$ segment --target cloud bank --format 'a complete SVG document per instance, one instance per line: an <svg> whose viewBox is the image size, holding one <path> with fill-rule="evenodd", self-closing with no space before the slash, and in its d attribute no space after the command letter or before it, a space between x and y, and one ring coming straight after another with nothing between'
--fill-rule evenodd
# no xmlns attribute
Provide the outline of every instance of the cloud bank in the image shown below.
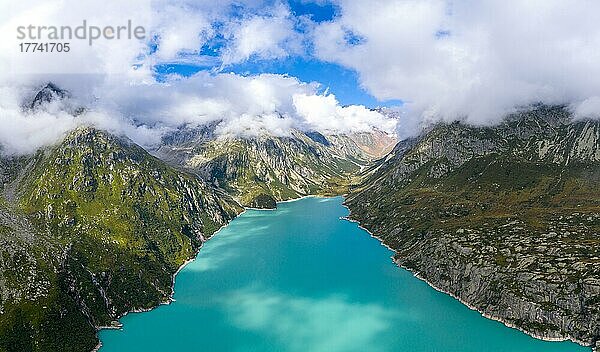
<svg viewBox="0 0 600 352"><path fill-rule="evenodd" d="M493 124L516 108L537 102L570 105L576 117L600 118L600 28L597 24L600 3L592 0L507 0L363 0L301 1L320 5L333 2L336 13L328 20L317 22L309 15L298 15L290 4L283 1L239 0L235 1L141 0L123 2L29 0L18 2L0 0L0 8L12 10L0 13L0 64L8 68L0 72L0 140L4 153L26 153L51 142L77 124L90 123L128 136L145 146L157 143L161 135L181 125L222 121L217 132L227 135L288 134L291 128L314 129L329 133L347 133L375 127L387 131L396 128L401 137L416 133L425 125L438 121L462 120L476 124ZM303 82L285 75L265 74L250 76L225 73L232 65L247 62L267 62L298 57L314 59L337 64L357 72L361 86L379 100L397 99L405 102L397 121L360 106L341 106L333 95L321 94L317 83ZM45 53L27 54L16 52L15 29L18 25L80 24L82 19L102 25L121 24L128 20L145 27L148 35L145 41L99 41L90 48L86 42L75 43L69 56ZM51 108L34 114L22 114L19 102L36 87L50 80L71 91L80 102L89 108L85 115L76 118ZM191 77L170 76L157 83L155 65L173 63L196 64L206 69Z"/></svg>
<svg viewBox="0 0 600 352"><path fill-rule="evenodd" d="M361 84L379 99L403 99L409 112L405 124L417 125L428 121L461 119L478 124L495 123L506 113L520 106L538 102L550 104L572 104L575 113L598 116L600 86L600 28L597 24L600 2L589 0L536 0L532 1L504 0L464 0L454 1L432 0L386 0L366 1L338 0L342 13L332 21L316 25L313 34L316 57L355 69L359 73Z"/></svg>
<svg viewBox="0 0 600 352"><path fill-rule="evenodd" d="M222 135L249 137L261 134L288 135L291 129L314 130L330 133L350 133L375 127L392 133L395 125L392 120L361 106L341 107L333 94L319 94L319 84L302 82L286 75L266 74L247 76L221 72L229 65L252 59L264 60L279 59L303 53L306 35L298 32L298 26L306 24L306 18L295 18L287 4L256 1L155 1L137 0L124 4L111 2L66 0L58 2L33 0L23 2L1 18L0 64L10 68L0 72L0 143L4 154L31 153L41 146L50 144L78 125L87 124L125 135L145 146L151 146L159 142L162 135L183 125L198 125L220 121L216 132ZM46 53L22 53L15 50L18 45L14 35L17 26L38 25L80 25L83 19L92 24L103 26L130 22L146 27L147 39L141 41L119 40L98 40L91 47L87 41L74 41L70 54ZM23 111L21 105L49 80L71 92L74 100L87 108L84 114L74 117L60 110L60 104L34 112ZM157 81L154 70L155 65L170 63L207 64L214 66L191 77L172 75ZM200 53L208 45L216 45L217 57ZM0 1L0 8L9 8L8 1Z"/></svg>
<svg viewBox="0 0 600 352"><path fill-rule="evenodd" d="M61 76L54 77L55 83L63 87L73 87L73 97L67 102L56 101L35 111L24 110L22 102L34 96L39 86L33 85L18 90L13 86L0 86L0 142L4 154L21 154L34 152L39 147L53 143L70 130L80 125L91 125L119 134L124 134L141 145L151 147L159 143L163 135L182 126L192 127L218 122L216 131L218 135L236 137L252 137L264 134L288 136L292 129L338 134L367 131L374 128L393 134L396 121L361 106L341 107L333 94L323 95L318 93L318 84L301 82L295 78L276 74L265 74L250 76L242 76L234 74L216 74L203 71L191 77L172 76L165 82L138 82L108 79L91 88L76 88L81 81L68 77L63 81ZM86 107L86 112L76 117L70 115L64 107L67 103Z"/></svg>

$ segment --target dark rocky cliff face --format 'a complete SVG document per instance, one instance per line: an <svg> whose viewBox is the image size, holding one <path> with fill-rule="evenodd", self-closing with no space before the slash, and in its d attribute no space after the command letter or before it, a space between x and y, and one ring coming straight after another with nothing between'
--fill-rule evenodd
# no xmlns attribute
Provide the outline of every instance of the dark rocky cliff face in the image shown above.
<svg viewBox="0 0 600 352"><path fill-rule="evenodd" d="M437 126L419 138L399 143L391 155L369 170L364 183L353 190L347 200L353 217L396 251L395 261L444 291L448 292L487 315L543 338L568 338L593 346L600 338L600 123L596 121L570 121L568 112L560 107L539 107L530 111L510 116L504 124L489 128L474 128L457 123Z"/></svg>
<svg viewBox="0 0 600 352"><path fill-rule="evenodd" d="M242 210L229 196L204 183L194 176L173 169L129 141L89 128L82 128L73 132L60 144L26 158L1 160L0 167L2 197L0 197L0 310L0 350L67 351L89 351L97 344L96 327L110 325L127 311L151 308L169 299L172 289L172 276L182 263L193 256L205 240Z"/></svg>

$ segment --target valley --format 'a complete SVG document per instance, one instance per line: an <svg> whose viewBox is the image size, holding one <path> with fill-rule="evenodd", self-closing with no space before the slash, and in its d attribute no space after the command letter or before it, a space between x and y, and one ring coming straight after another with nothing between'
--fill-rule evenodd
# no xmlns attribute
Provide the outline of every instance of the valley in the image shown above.
<svg viewBox="0 0 600 352"><path fill-rule="evenodd" d="M0 204L1 263L0 280L0 350L68 351L87 351L99 344L95 333L102 327L118 326L118 319L128 312L148 310L171 299L174 275L183 263L194 257L204 242L246 208L276 208L277 202L312 195L344 195L352 217L394 251L394 262L487 316L546 340L569 339L590 347L600 340L600 236L600 168L600 127L597 121L572 121L569 111L559 106L536 106L510 116L499 126L477 127L458 122L433 125L417 137L399 141L377 129L367 133L328 135L313 131L291 130L288 136L265 134L250 138L216 135L217 122L203 126L184 126L163 137L161 145L148 151L129 140L91 127L78 127L56 145L40 150L32 156L0 158L2 197ZM30 105L37 108L59 95L51 90L41 103Z"/></svg>
<svg viewBox="0 0 600 352"><path fill-rule="evenodd" d="M0 352L91 352L129 351L386 352L600 352L600 50L599 1L337 0L221 0L127 1L31 0L1 2L0 79Z"/></svg>
<svg viewBox="0 0 600 352"><path fill-rule="evenodd" d="M154 152L156 156L174 165L197 175L204 180L224 189L238 200L242 205L253 208L274 208L277 201L288 200L308 195L335 195L347 193L349 185L357 182L360 171L375 160L385 155L394 145L396 141L394 137L377 130L349 135L324 135L316 131L304 132L292 129L289 136L276 136L265 134L252 138L224 136L216 136L214 132L216 123L199 128L185 128L164 138L165 143Z"/></svg>

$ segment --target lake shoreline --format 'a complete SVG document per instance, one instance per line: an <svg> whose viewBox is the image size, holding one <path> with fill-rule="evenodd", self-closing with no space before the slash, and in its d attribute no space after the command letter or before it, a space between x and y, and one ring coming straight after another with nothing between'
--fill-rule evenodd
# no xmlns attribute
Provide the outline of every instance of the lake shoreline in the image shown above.
<svg viewBox="0 0 600 352"><path fill-rule="evenodd" d="M91 352L98 352L102 346L102 342L98 336L98 333L102 330L118 330L123 328L123 324L119 320L131 313L142 313L151 311L161 306L170 304L176 300L174 298L176 277L187 265L196 260L198 255L206 242L210 241L213 238L222 230L228 226L234 219L245 213L249 209L245 208L239 214L221 227L216 231L207 239L202 236L202 242L192 257L185 260L172 275L171 292L167 299L150 308L134 309L126 312L112 322L118 322L118 324L107 326L96 326L96 335L99 341L97 345L93 348Z"/></svg>
<svg viewBox="0 0 600 352"><path fill-rule="evenodd" d="M501 320L483 313L454 295L439 288L430 282L423 278L413 271L407 268L402 266L394 259L394 254L390 257L395 265L412 273L413 276L426 283L430 287L439 292L444 293L457 300L465 306L472 310L479 312L484 318L501 322L507 327L520 331L536 339L546 341L572 341L588 348L589 346L569 338L560 338L554 339L536 335L523 330L517 327L511 325ZM202 242L202 244L198 249L193 257L184 262L173 275L173 280L171 288L171 293L168 299L153 307L148 309L134 310L127 312L120 317L119 320L130 313L148 312L162 305L167 305L175 301L174 297L175 291L175 283L177 278L177 274L182 270L190 263L197 259L201 249L204 247L204 244L214 237L225 228L231 224L231 221L224 225L209 238ZM322 198L327 199L342 198L341 206L348 210L348 215L344 216L339 216L338 219L356 223L357 227L369 234L369 236L377 240L380 245L383 246L395 254L397 252L392 248L384 243L382 239L372 233L367 229L360 225L360 222L351 218L351 210L344 204L345 196L335 196L329 197L314 195L310 195L299 198L285 201L283 202L295 202L307 198ZM98 327L98 331L105 329L122 329L123 325L119 324L118 326ZM277 210L275 209L253 209L246 208L235 217L240 216L250 210L262 211L265 210ZM102 340L98 344L93 351L98 351L102 346Z"/></svg>
<svg viewBox="0 0 600 352"><path fill-rule="evenodd" d="M236 218L247 212L248 210L259 211L274 211L278 209L262 209L258 208L244 207L243 210L227 223L222 226L211 236L207 239L203 239L202 243L193 256L182 263L172 276L171 293L167 299L150 308L142 309L134 309L126 312L112 322L118 322L118 324L105 326L96 326L96 337L101 330L115 330L122 329L123 325L119 320L131 313L142 313L151 311L163 305L168 305L175 301L174 297L175 291L175 284L177 275L190 263L196 260L199 254L205 243L209 241L225 228ZM324 197L316 195L307 195L302 197L286 200L276 202L279 203L286 203L293 202L312 197L323 198L334 198L338 196L330 197ZM92 350L91 352L98 352L102 346L102 341L98 338L99 342Z"/></svg>
<svg viewBox="0 0 600 352"><path fill-rule="evenodd" d="M522 332L536 339L551 342L559 342L570 341L578 344L584 347L591 347L593 352L599 352L600 350L596 347L574 338L570 336L566 337L548 337L539 335L533 332L528 331L509 322L499 317L494 316L481 311L452 293L438 287L411 269L401 265L392 255L390 258L394 264L398 267L408 271L416 278L424 282L435 290L448 295L467 307L472 310L480 313L482 317L499 322L508 327ZM346 216L340 218L350 222L356 223L358 227L365 231L373 238L379 241L380 244L396 254L398 252L388 245L379 237L366 228L362 226L359 221L351 217L352 212L348 206L344 203L342 204L350 213Z"/></svg>

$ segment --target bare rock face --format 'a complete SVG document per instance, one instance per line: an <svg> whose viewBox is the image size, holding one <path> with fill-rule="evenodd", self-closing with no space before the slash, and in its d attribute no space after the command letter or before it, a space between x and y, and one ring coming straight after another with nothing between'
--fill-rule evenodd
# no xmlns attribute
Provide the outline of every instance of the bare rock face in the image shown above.
<svg viewBox="0 0 600 352"><path fill-rule="evenodd" d="M59 87L55 83L50 82L37 90L30 98L25 100L22 104L23 110L27 113L34 113L44 111L51 113L65 112L76 117L84 113L86 109L73 98L70 92Z"/></svg>
<svg viewBox="0 0 600 352"><path fill-rule="evenodd" d="M488 316L523 330L537 337L549 339L571 339L594 347L600 339L600 175L600 121L571 121L567 110L561 107L538 106L528 111L509 116L503 124L493 127L473 127L458 123L438 125L420 137L399 143L390 155L368 170L365 181L351 192L347 200L352 216L396 251L395 262L419 275L436 287L449 293Z"/></svg>

